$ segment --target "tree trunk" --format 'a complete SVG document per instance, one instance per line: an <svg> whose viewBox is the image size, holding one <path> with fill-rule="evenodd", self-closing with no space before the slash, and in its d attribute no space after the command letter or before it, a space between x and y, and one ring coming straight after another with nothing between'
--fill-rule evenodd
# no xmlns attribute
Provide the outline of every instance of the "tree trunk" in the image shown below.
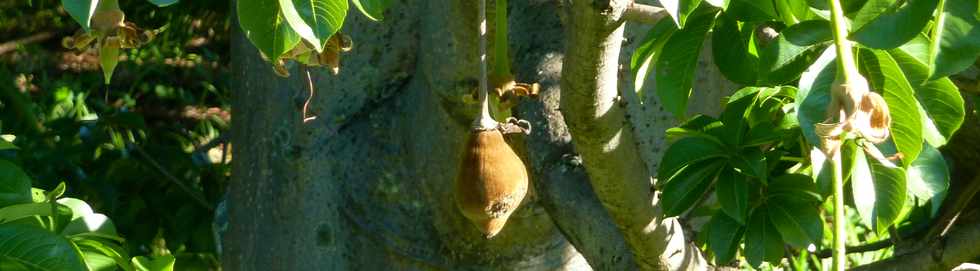
<svg viewBox="0 0 980 271"><path fill-rule="evenodd" d="M606 178L593 166L602 156L588 155L593 145L585 136L573 146L563 113L568 114L574 98L561 99L569 85L565 52L583 44L573 45L576 21L585 17L568 10L582 5L541 1L511 1L509 18L511 57L517 81L541 83L539 98L520 103L514 114L533 123L533 133L524 140L527 156L533 190L499 235L488 240L460 214L455 205L452 189L462 148L477 107L463 99L478 87L477 1L404 1L393 2L382 22L370 22L352 8L341 31L352 36L355 49L343 55L340 75L333 76L323 69L310 68L316 91L308 110L318 118L304 124L301 107L310 93L304 68L290 65L290 78L278 78L236 27L232 44L233 88L233 169L228 201L229 227L223 238L223 265L227 270L456 270L460 269L517 270L632 270L640 267L683 268L687 262L704 263L674 219L659 220L650 190L649 173L659 159L663 129L636 129L640 143L624 140L618 149L628 153L631 178L618 191L639 191L636 198L622 199L637 205L636 222L622 223L633 209L609 204L619 200L601 192ZM578 124L617 125L624 138L632 138L636 123L653 123L655 127L668 127L672 121L647 114L656 103L636 103L627 106L633 125L625 124L622 111L615 122ZM632 52L618 50L622 36L594 36L618 52L599 52L612 62ZM617 81L617 64L596 72ZM600 94L604 98L615 98L617 90L615 82ZM664 254L668 244L687 252L675 255ZM642 27L629 32L627 37L642 36ZM584 95L594 95L598 90L576 89ZM646 251L647 245L660 251Z"/></svg>

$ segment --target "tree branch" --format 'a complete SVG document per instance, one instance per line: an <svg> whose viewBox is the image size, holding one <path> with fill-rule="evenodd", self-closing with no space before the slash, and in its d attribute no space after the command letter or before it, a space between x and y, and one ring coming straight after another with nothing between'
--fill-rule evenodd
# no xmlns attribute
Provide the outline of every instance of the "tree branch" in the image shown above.
<svg viewBox="0 0 980 271"><path fill-rule="evenodd" d="M648 24L656 24L661 19L667 15L665 8L642 4L634 3L629 4L623 15L624 20Z"/></svg>
<svg viewBox="0 0 980 271"><path fill-rule="evenodd" d="M970 261L980 255L980 248L975 244L980 243L980 221L975 220L970 224L961 226L950 232L945 236L917 250L905 254L895 255L888 259L854 268L852 271L869 270L949 270L964 262Z"/></svg>
<svg viewBox="0 0 980 271"><path fill-rule="evenodd" d="M707 265L699 250L685 240L680 224L673 218L661 219L662 212L657 204L657 195L651 191L651 177L636 148L636 142L624 116L624 108L618 101L618 62L624 30L622 20L628 3L613 1L564 1L566 45L561 77L561 110L569 129L575 149L582 157L586 171L596 194L624 235L641 269L647 270L704 269Z"/></svg>

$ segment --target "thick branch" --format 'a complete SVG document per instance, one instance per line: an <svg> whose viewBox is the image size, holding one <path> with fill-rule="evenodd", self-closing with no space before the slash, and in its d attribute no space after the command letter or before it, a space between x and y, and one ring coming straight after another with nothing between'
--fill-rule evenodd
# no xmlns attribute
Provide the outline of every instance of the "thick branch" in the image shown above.
<svg viewBox="0 0 980 271"><path fill-rule="evenodd" d="M624 116L624 108L618 102L617 76L618 62L624 30L621 19L627 6L627 2L566 1L564 5L566 14L566 45L561 78L561 111L569 128L576 151L581 155L594 190L623 234L642 270L686 269L706 265L698 250L685 241L680 225L675 219L660 219L662 212L656 204L656 195L650 191L651 177L636 148L634 138Z"/></svg>
<svg viewBox="0 0 980 271"><path fill-rule="evenodd" d="M667 15L666 11L664 8L648 5L634 3L630 3L623 15L624 20L648 24L656 24L661 19Z"/></svg>
<svg viewBox="0 0 980 271"><path fill-rule="evenodd" d="M962 226L948 233L945 237L922 248L912 252L900 255L896 255L888 259L854 268L853 271L868 270L949 270L964 262L974 259L980 255L980 248L976 244L980 243L980 221L975 220L972 224Z"/></svg>

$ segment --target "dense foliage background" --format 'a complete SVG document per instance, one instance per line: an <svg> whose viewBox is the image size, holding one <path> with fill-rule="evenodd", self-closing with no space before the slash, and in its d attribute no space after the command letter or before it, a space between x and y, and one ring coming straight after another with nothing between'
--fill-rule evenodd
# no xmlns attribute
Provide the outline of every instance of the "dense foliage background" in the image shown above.
<svg viewBox="0 0 980 271"><path fill-rule="evenodd" d="M0 134L20 148L0 151L0 158L14 162L34 181L33 186L47 190L53 189L61 182L67 183L65 196L85 200L95 210L111 217L130 255L147 255L154 251L168 251L177 257L176 270L212 270L220 268L212 225L215 207L224 193L229 173L225 131L229 126L228 68L229 3L222 1L184 1L162 9L145 1L121 1L122 8L130 15L127 19L145 28L166 28L153 42L139 49L125 50L111 84L104 86L95 50L78 53L61 47L61 39L81 29L64 10L60 1L36 0L31 1L3 1L0 6L0 113Z"/></svg>

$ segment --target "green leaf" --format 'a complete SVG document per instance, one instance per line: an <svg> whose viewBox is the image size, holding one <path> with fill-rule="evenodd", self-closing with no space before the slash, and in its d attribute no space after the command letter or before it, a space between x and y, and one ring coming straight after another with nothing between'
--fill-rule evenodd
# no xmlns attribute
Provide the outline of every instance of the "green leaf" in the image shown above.
<svg viewBox="0 0 980 271"><path fill-rule="evenodd" d="M861 61L860 66L865 73L872 89L880 91L888 106L892 122L890 134L896 145L898 151L903 154L903 166L907 167L918 155L922 147L923 138L922 117L919 112L914 93L907 79L898 65L887 52L878 50L861 50L859 56Z"/></svg>
<svg viewBox="0 0 980 271"><path fill-rule="evenodd" d="M820 195L825 197L831 194L832 188L832 184L831 166L830 161L826 159L825 155L818 148L812 148L810 154L812 166L813 177L816 181L816 190ZM858 150L857 145L854 140L846 140L841 147L842 170L843 170L842 178L846 182L850 179L854 172L857 153L864 151Z"/></svg>
<svg viewBox="0 0 980 271"><path fill-rule="evenodd" d="M725 156L727 152L717 139L707 136L689 136L681 139L670 145L661 160L657 174L657 178L664 180L671 178L674 175L683 167L690 164L708 159Z"/></svg>
<svg viewBox="0 0 980 271"><path fill-rule="evenodd" d="M303 39L314 45L317 52L322 52L327 43L328 39L342 27L348 8L346 0L279 0L279 4L283 15L291 28Z"/></svg>
<svg viewBox="0 0 980 271"><path fill-rule="evenodd" d="M67 214L71 211L68 207L59 204L53 205L50 203L21 203L0 208L0 223L18 220L19 219L32 216L51 216L53 211L57 211L60 213Z"/></svg>
<svg viewBox="0 0 980 271"><path fill-rule="evenodd" d="M132 262L136 270L143 271L172 271L175 263L175 258L171 255L165 255L161 256L154 256L153 258L142 256L133 257Z"/></svg>
<svg viewBox="0 0 980 271"><path fill-rule="evenodd" d="M940 50L935 53L935 61L929 65L933 72L931 78L935 79L958 73L973 65L980 53L980 14L977 0L946 0L943 10L941 29Z"/></svg>
<svg viewBox="0 0 980 271"><path fill-rule="evenodd" d="M847 17L851 17L850 24L850 32L853 32L864 27L864 25L873 21L879 16L885 13L895 5L896 0L867 0L864 4L860 6L860 9Z"/></svg>
<svg viewBox="0 0 980 271"><path fill-rule="evenodd" d="M94 213L90 206L85 202L79 199L67 197L56 200L58 204L59 203L69 207L72 211L71 221Z"/></svg>
<svg viewBox="0 0 980 271"><path fill-rule="evenodd" d="M45 195L46 201L54 201L58 198L62 196L66 190L66 186L64 182L60 182L57 187L50 192Z"/></svg>
<svg viewBox="0 0 980 271"><path fill-rule="evenodd" d="M871 48L889 49L897 47L905 43L919 34L930 20L939 0L910 0L909 3L899 8L884 12L871 21L866 24L851 35L851 39Z"/></svg>
<svg viewBox="0 0 980 271"><path fill-rule="evenodd" d="M147 0L151 3L159 7L164 7L169 6L175 4L179 2L179 0Z"/></svg>
<svg viewBox="0 0 980 271"><path fill-rule="evenodd" d="M96 239L72 238L72 241L84 255L83 259L90 268L95 264L107 270L117 270L112 266L117 265L126 271L132 271L133 269L128 253L120 246L112 242L104 242ZM93 256L99 257L98 262L93 263ZM107 264L111 261L112 265Z"/></svg>
<svg viewBox="0 0 980 271"><path fill-rule="evenodd" d="M804 201L815 202L822 202L822 196L817 191L816 185L811 177L800 174L785 174L775 177L774 179L768 186L767 191L769 196L781 196L793 198Z"/></svg>
<svg viewBox="0 0 980 271"><path fill-rule="evenodd" d="M798 248L804 248L811 244L819 244L822 238L823 231L822 222L820 219L819 211L812 201L800 200L809 196L805 192L798 195L782 194L770 198L766 206L771 221L780 234L782 239L787 243Z"/></svg>
<svg viewBox="0 0 980 271"><path fill-rule="evenodd" d="M31 187L31 181L26 174L22 171L20 167L6 160L0 159L0 207L21 203L28 203L32 202Z"/></svg>
<svg viewBox="0 0 980 271"><path fill-rule="evenodd" d="M383 14L384 10L390 5L390 0L351 0L358 9L363 14L370 19L376 21L380 21L384 19Z"/></svg>
<svg viewBox="0 0 980 271"><path fill-rule="evenodd" d="M663 185L661 201L664 209L664 214L668 217L676 216L691 208L705 193L721 167L725 164L724 159L712 159L688 165L672 177Z"/></svg>
<svg viewBox="0 0 980 271"><path fill-rule="evenodd" d="M726 213L728 217L734 218L739 224L745 224L748 217L748 181L745 176L735 171L732 168L726 167L722 169L717 178L715 189L715 193L721 206L722 210Z"/></svg>
<svg viewBox="0 0 980 271"><path fill-rule="evenodd" d="M693 17L689 25L673 34L663 46L662 51L667 53L658 57L656 64L656 91L662 105L667 111L672 113L679 119L685 118L687 106L687 102L692 90L695 69L697 65L699 54L706 34L711 28L716 13L702 11Z"/></svg>
<svg viewBox="0 0 980 271"><path fill-rule="evenodd" d="M85 31L89 31L90 28L91 18L94 13L99 2L98 0L60 0L66 12L79 24L80 24Z"/></svg>
<svg viewBox="0 0 980 271"><path fill-rule="evenodd" d="M915 96L918 101L920 114L923 119L923 135L926 141L936 147L944 145L963 122L965 114L964 101L957 87L950 79L945 77L932 80L928 80L928 68L925 63L914 55L924 56L928 55L927 48L928 39L921 37L901 47L889 51L904 73L915 92Z"/></svg>
<svg viewBox="0 0 980 271"><path fill-rule="evenodd" d="M0 257L15 261L38 270L64 271L87 270L86 266L82 260L75 246L66 239L44 229L29 225L14 223L0 225L0 249Z"/></svg>
<svg viewBox="0 0 980 271"><path fill-rule="evenodd" d="M19 149L17 146L10 142L6 140L2 139L0 139L0 151L7 150L15 150Z"/></svg>
<svg viewBox="0 0 980 271"><path fill-rule="evenodd" d="M879 233L883 233L900 215L907 196L906 171L900 167L883 163L862 153L858 154L855 171L851 183L854 202L863 222Z"/></svg>
<svg viewBox="0 0 980 271"><path fill-rule="evenodd" d="M280 11L278 0L239 0L237 3L237 13L240 24L245 35L249 40L269 60L274 62L282 55L296 46L300 40L298 35L284 20Z"/></svg>
<svg viewBox="0 0 980 271"><path fill-rule="evenodd" d="M684 28L687 20L698 7L702 0L661 0L660 4L670 16L675 24L680 28Z"/></svg>
<svg viewBox="0 0 980 271"><path fill-rule="evenodd" d="M755 45L752 41L756 24L752 23L745 23L741 25L729 13L725 13L717 19L711 34L712 44L726 45L724 46L712 46L712 53L716 66L723 75L728 79L736 83L746 85L754 85L757 79L759 60L756 51Z"/></svg>
<svg viewBox="0 0 980 271"><path fill-rule="evenodd" d="M947 191L949 184L949 171L945 160L940 152L935 148L927 144L923 146L923 150L918 158L912 163L907 172L908 188L910 193L916 197L923 200L931 200L933 205L932 215L935 215Z"/></svg>
<svg viewBox="0 0 980 271"><path fill-rule="evenodd" d="M784 253L783 241L775 227L770 221L765 206L755 209L746 228L744 255L749 264L754 267L758 267L763 260L772 263L777 263L782 257Z"/></svg>
<svg viewBox="0 0 980 271"><path fill-rule="evenodd" d="M708 246L715 255L715 265L723 265L731 261L734 257L739 245L741 239L746 228L722 212L716 212L712 217L709 223Z"/></svg>
<svg viewBox="0 0 980 271"><path fill-rule="evenodd" d="M835 63L836 55L834 48L828 47L821 55L801 76L796 99L796 109L799 125L808 143L813 146L821 147L821 142L815 131L815 124L822 122L827 118L826 110L831 98L829 90L831 84L834 80L836 72L836 67Z"/></svg>
<svg viewBox="0 0 980 271"><path fill-rule="evenodd" d="M779 85L796 80L816 58L818 54L825 46L816 43L830 39L829 24L822 21L807 21L789 27L775 40L766 45L759 48L761 78L764 83L771 85Z"/></svg>
<svg viewBox="0 0 980 271"><path fill-rule="evenodd" d="M115 227L111 220L105 215L97 213L90 213L76 219L74 219L62 230L61 235L69 236L84 233L94 232L111 236L116 236L118 235Z"/></svg>
<svg viewBox="0 0 980 271"><path fill-rule="evenodd" d="M715 7L719 8L723 10L727 9L728 6L731 0L705 0L703 1Z"/></svg>
<svg viewBox="0 0 980 271"><path fill-rule="evenodd" d="M661 20L650 30L644 39L643 43L636 49L631 57L630 68L635 73L634 90L638 95L642 97L642 89L648 76L652 70L652 65L660 55L663 46L677 30L676 26L672 23L666 20Z"/></svg>
<svg viewBox="0 0 980 271"><path fill-rule="evenodd" d="M767 163L765 159L765 155L757 148L745 148L736 156L732 157L730 163L743 174L757 179L764 184L768 182L767 177L768 174Z"/></svg>

